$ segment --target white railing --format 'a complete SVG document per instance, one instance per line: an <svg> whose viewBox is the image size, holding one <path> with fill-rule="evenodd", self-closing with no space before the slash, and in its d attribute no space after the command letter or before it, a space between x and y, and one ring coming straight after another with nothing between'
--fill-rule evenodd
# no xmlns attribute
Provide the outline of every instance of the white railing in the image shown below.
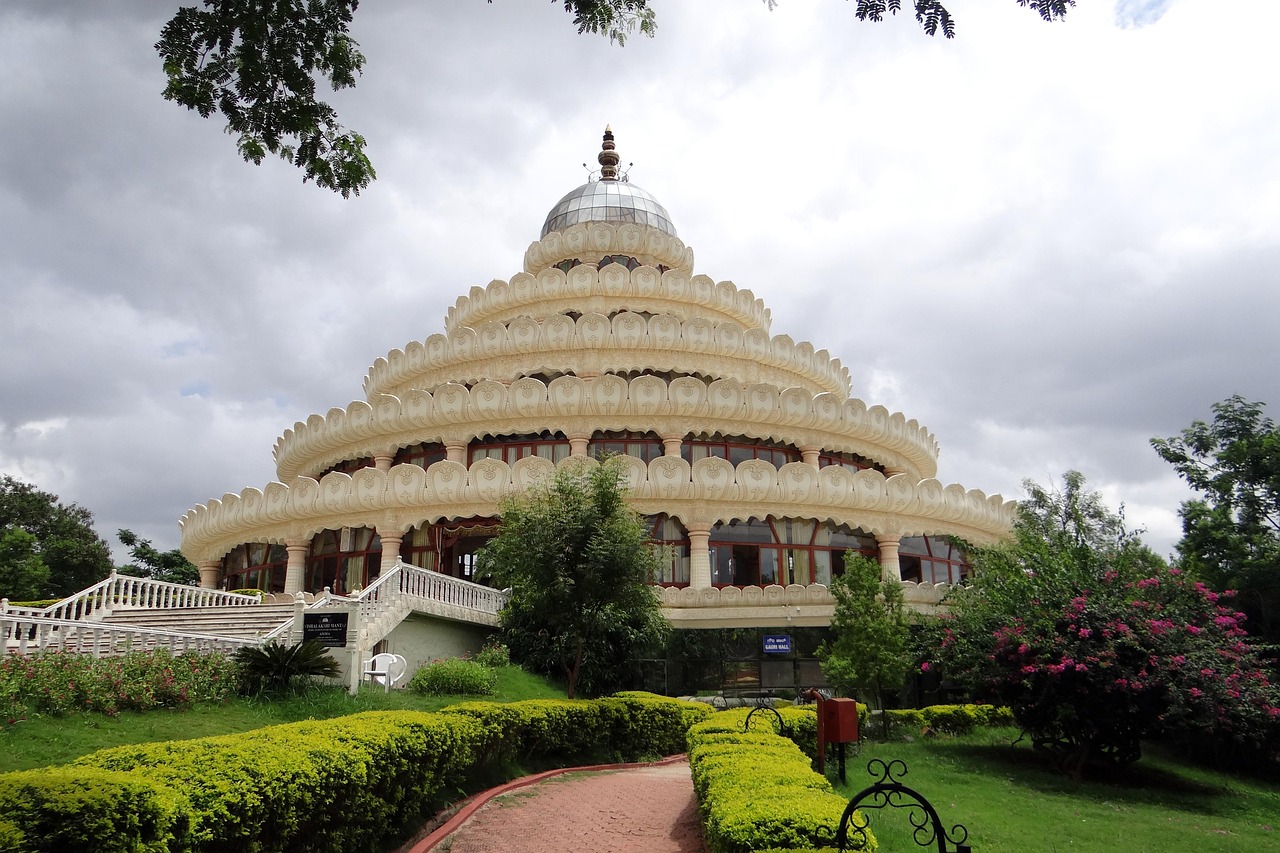
<svg viewBox="0 0 1280 853"><path fill-rule="evenodd" d="M169 609L259 604L258 597L115 574L71 597L46 608L15 607L0 601L0 634L5 650L23 653L52 647L101 655L118 652L122 647L187 649L236 648L291 636L301 611L347 605L358 613L359 632L369 633L381 617L400 608L415 609L413 599L450 606L494 617L508 601L505 592L400 562L363 590L351 596L335 595L327 589L308 604L298 600L294 617L260 638L231 638L169 630L103 624L102 619L118 608Z"/></svg>
<svg viewBox="0 0 1280 853"><path fill-rule="evenodd" d="M260 641L255 638L239 638L166 630L16 615L11 611L0 615L0 641L5 651L25 655L33 652L53 650L89 654L98 657L134 650L150 650L165 648L176 654L188 651L233 651L241 647L257 645Z"/></svg>
<svg viewBox="0 0 1280 853"><path fill-rule="evenodd" d="M495 615L505 606L508 596L503 591L414 566L399 564L399 590L401 594L430 600Z"/></svg>
<svg viewBox="0 0 1280 853"><path fill-rule="evenodd" d="M401 592L404 573L404 563L398 563L391 570L383 574L367 587L350 598L357 603L361 628L366 630L379 617L393 607Z"/></svg>
<svg viewBox="0 0 1280 853"><path fill-rule="evenodd" d="M490 614L497 614L506 603L507 596L505 592L422 568L398 562L391 570L383 574L366 588L346 598L330 595L331 600L358 603L361 624L367 624L396 605L401 597L417 598Z"/></svg>
<svg viewBox="0 0 1280 853"><path fill-rule="evenodd" d="M414 610L436 611L432 606L415 605L414 600L433 605L444 605L485 615L475 621L492 625L492 618L506 605L507 593L418 567L399 562L392 569L384 573L366 588L349 597L335 596L326 590L325 601L329 606L346 603L357 611L362 647L371 647L395 625L379 625L381 619L388 614L396 616L396 622L408 612Z"/></svg>
<svg viewBox="0 0 1280 853"><path fill-rule="evenodd" d="M98 620L108 615L116 608L132 607L158 609L172 609L217 606L242 606L255 605L260 602L259 597L118 574L114 570L109 577L78 593L46 608L16 608L6 603L0 609L3 613L70 621Z"/></svg>
<svg viewBox="0 0 1280 853"><path fill-rule="evenodd" d="M287 641L291 639L296 626L301 633L301 626L298 620L298 615L306 610L332 606L334 597L326 586L323 594L317 595L308 603L299 592L296 599L294 615L287 621L262 636L261 642L265 643L270 641L283 639Z"/></svg>

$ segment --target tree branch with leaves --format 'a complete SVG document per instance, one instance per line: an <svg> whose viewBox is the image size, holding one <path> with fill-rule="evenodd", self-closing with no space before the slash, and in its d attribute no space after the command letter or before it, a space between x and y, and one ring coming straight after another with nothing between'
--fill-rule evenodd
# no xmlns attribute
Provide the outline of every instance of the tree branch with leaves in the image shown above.
<svg viewBox="0 0 1280 853"><path fill-rule="evenodd" d="M303 179L348 198L366 188L377 176L363 135L342 125L333 106L317 97L317 86L321 81L334 91L354 87L366 61L349 29L360 0L201 0L202 6L182 6L162 30L156 46L167 80L162 96L208 118L221 113L243 159L258 166L270 154L303 170ZM656 32L656 15L648 0L562 0L579 33L602 34L621 47L635 31L650 37ZM926 34L955 37L955 20L941 0L914 0L914 15ZM901 11L902 0L857 0L854 17L863 21L880 21ZM1061 19L1076 0L1015 0L1048 21ZM764 0L771 10L778 0Z"/></svg>

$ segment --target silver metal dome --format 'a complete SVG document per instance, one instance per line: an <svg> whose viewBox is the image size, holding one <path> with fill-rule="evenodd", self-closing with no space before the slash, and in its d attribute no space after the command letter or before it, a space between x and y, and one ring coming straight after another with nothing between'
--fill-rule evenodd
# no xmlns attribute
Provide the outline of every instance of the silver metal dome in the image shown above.
<svg viewBox="0 0 1280 853"><path fill-rule="evenodd" d="M562 230L579 223L596 221L613 222L631 222L654 227L672 236L678 236L668 212L650 193L630 183L608 179L601 179L581 186L568 193L551 209L543 225L540 237L545 237L549 232Z"/></svg>

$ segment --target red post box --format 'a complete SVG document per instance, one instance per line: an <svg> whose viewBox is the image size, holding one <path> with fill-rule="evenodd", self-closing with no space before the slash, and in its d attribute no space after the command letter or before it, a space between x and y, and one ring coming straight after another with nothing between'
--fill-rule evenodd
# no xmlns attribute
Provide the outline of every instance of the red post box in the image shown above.
<svg viewBox="0 0 1280 853"><path fill-rule="evenodd" d="M859 736L857 706L856 700L849 698L833 698L822 702L819 707L819 712L822 716L823 740L828 743L841 743L856 742Z"/></svg>

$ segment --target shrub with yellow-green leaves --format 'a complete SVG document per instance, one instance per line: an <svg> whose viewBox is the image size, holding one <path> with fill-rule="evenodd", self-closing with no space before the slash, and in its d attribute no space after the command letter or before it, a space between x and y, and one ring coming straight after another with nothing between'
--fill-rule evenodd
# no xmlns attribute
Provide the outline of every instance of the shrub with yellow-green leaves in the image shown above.
<svg viewBox="0 0 1280 853"><path fill-rule="evenodd" d="M611 731L609 741L614 749L629 760L645 757L659 757L684 752L688 749L687 732L691 726L711 716L715 712L703 703L690 702L637 692L625 692L598 701L608 717Z"/></svg>
<svg viewBox="0 0 1280 853"><path fill-rule="evenodd" d="M678 753L686 750L686 733L690 725L711 715L713 711L706 705L637 692L630 692L596 700L531 700L502 704L483 702L462 703L441 710L440 714L468 716L475 719L493 733L499 754L495 758L509 759L554 756L565 759L598 757L602 759L627 761Z"/></svg>
<svg viewBox="0 0 1280 853"><path fill-rule="evenodd" d="M758 710L751 708L739 708L722 711L714 715L699 731L706 732L742 733L749 717L752 732L758 732L778 734L778 722L779 716L786 727L785 737L791 739L807 756L816 757L817 743L817 715L815 706L790 706L775 708L778 716L769 710Z"/></svg>
<svg viewBox="0 0 1280 853"><path fill-rule="evenodd" d="M68 851L101 851L105 853L130 853L187 849L189 813L185 799L154 779L84 767L57 767L0 774L0 850L38 853Z"/></svg>
<svg viewBox="0 0 1280 853"><path fill-rule="evenodd" d="M829 782L811 769L810 759L788 738L758 730L743 733L726 712L693 727L689 734L689 760L708 845L714 853L737 853L772 848L782 850L809 849L831 843L848 800L833 791ZM876 849L872 838L865 850Z"/></svg>
<svg viewBox="0 0 1280 853"><path fill-rule="evenodd" d="M917 709L893 709L885 712L894 728L912 728L947 734L966 734L980 727L1009 726L1015 724L1011 710L1006 707L972 704L938 705Z"/></svg>
<svg viewBox="0 0 1280 853"><path fill-rule="evenodd" d="M633 695L592 701L531 701L508 704L470 703L440 712L368 712L335 719L279 725L240 734L111 748L85 756L69 766L0 774L0 850L21 852L176 851L343 851L375 849L406 822L426 816L491 761L524 752L567 763L597 748L625 759L661 754L684 742L687 721L712 711L665 697Z"/></svg>
<svg viewBox="0 0 1280 853"><path fill-rule="evenodd" d="M460 780L484 746L484 733L473 722L417 712L372 712L348 717L275 726L240 734L173 742L133 745L99 751L76 761L75 765L127 772L139 778L155 780L183 793L191 813L190 845L193 850L227 850L231 849L341 851L367 848L400 823L426 811L443 787Z"/></svg>

